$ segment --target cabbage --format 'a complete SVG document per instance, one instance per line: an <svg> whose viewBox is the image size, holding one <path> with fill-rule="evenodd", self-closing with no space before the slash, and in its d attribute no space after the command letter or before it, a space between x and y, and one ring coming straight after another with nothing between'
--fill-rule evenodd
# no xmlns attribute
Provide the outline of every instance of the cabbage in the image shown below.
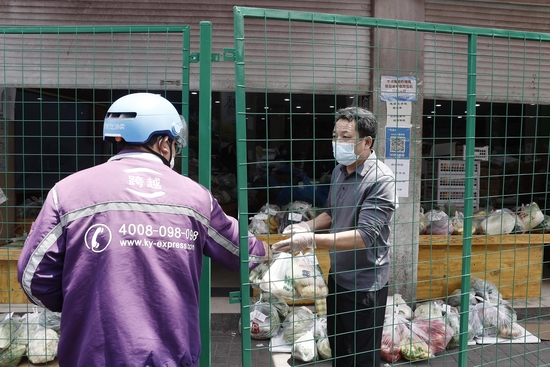
<svg viewBox="0 0 550 367"><path fill-rule="evenodd" d="M22 359L25 354L27 347L26 343L16 342L12 342L9 347L9 348L0 353L0 367L16 367Z"/></svg>
<svg viewBox="0 0 550 367"><path fill-rule="evenodd" d="M48 328L43 328L41 327L34 332L29 340L27 356L30 362L36 364L49 362L54 360L57 355L57 353L59 338L58 334L55 330Z"/></svg>
<svg viewBox="0 0 550 367"><path fill-rule="evenodd" d="M4 350L10 346L12 340L17 336L16 333L20 327L22 323L18 320L13 318L11 314L5 316L4 320L0 322L0 351Z"/></svg>
<svg viewBox="0 0 550 367"><path fill-rule="evenodd" d="M270 306L276 310L279 316L280 320L284 320L290 311L290 307L283 298L275 294L267 292L262 292L252 299L253 303L263 302L270 304Z"/></svg>
<svg viewBox="0 0 550 367"><path fill-rule="evenodd" d="M309 308L303 306L295 309L288 314L284 321L283 340L288 343L293 343L297 340L313 327L315 320L315 316Z"/></svg>
<svg viewBox="0 0 550 367"><path fill-rule="evenodd" d="M293 344L292 349L292 356L305 362L309 362L314 360L317 356L317 349L315 340L312 331L308 330Z"/></svg>
<svg viewBox="0 0 550 367"><path fill-rule="evenodd" d="M443 315L441 309L435 302L429 301L430 302L425 302L418 305L414 312L414 318L433 319L441 319Z"/></svg>
<svg viewBox="0 0 550 367"><path fill-rule="evenodd" d="M321 359L330 359L332 356L331 349L329 341L327 337L318 340L317 343L317 348L318 354Z"/></svg>

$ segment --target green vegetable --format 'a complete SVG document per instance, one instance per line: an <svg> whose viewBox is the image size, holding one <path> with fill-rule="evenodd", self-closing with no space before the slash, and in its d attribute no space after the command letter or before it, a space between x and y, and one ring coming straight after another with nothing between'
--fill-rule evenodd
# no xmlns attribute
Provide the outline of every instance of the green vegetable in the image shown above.
<svg viewBox="0 0 550 367"><path fill-rule="evenodd" d="M318 340L317 343L317 347L318 355L319 355L321 359L329 359L332 357L330 345L329 341L327 337Z"/></svg>
<svg viewBox="0 0 550 367"><path fill-rule="evenodd" d="M26 343L14 342L10 344L9 348L0 353L0 367L16 367L19 363L24 355L27 349Z"/></svg>
<svg viewBox="0 0 550 367"><path fill-rule="evenodd" d="M315 316L309 308L302 306L301 308L295 309L288 314L284 321L284 325L283 340L288 343L293 343L310 330L314 324L315 320Z"/></svg>
<svg viewBox="0 0 550 367"><path fill-rule="evenodd" d="M414 361L431 358L433 356L428 346L425 342L417 342L415 343L410 340L412 339L408 339L401 345L401 353L405 359L410 361Z"/></svg>
<svg viewBox="0 0 550 367"><path fill-rule="evenodd" d="M28 349L28 358L31 363L38 364L53 361L57 355L57 351L59 339L57 332L52 329L46 328L38 328L29 340Z"/></svg>

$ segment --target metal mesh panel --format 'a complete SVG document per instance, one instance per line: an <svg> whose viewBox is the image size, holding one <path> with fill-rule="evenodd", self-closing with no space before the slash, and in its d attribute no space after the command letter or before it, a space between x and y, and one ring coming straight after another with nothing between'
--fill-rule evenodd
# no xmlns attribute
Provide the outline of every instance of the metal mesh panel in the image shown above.
<svg viewBox="0 0 550 367"><path fill-rule="evenodd" d="M130 92L147 91L161 94L174 103L184 117L188 120L189 76L189 30L187 26L169 27L145 27L5 27L0 30L0 54L3 60L0 72L1 93L0 110L0 187L2 191L0 229L1 244L0 251L0 305L3 315L8 315L2 323L1 360L11 366L42 363L57 364L56 358L60 315L30 304L17 281L17 262L24 240L41 208L42 201L56 182L73 173L104 162L114 154L114 148L102 140L104 116L113 101ZM177 169L187 172L186 160L179 159ZM109 179L101 176L98 180Z"/></svg>
<svg viewBox="0 0 550 367"><path fill-rule="evenodd" d="M391 303L374 309L385 314L381 359L395 364L446 365L508 365L519 359L542 366L550 345L539 337L550 314L546 295L548 268L543 256L547 222L548 129L544 127L548 111L539 87L547 78L546 52L549 36L541 34L313 13L273 11L266 9L235 8L236 91L240 230L250 229L271 244L289 237L281 232L286 225L313 218L328 209L332 215L346 209L346 204L333 201L329 209L325 205L335 167L331 144L336 110L349 106L369 108L377 116L378 128L373 148L378 158L393 170L399 205L392 220L390 278L388 285ZM303 298L296 286L302 280L291 270L285 278L252 277L246 271L241 272L242 296L243 365L251 365L253 352L266 351L262 365L278 365L282 359L292 365L330 365L333 361L316 357L306 361L297 353L296 339L277 339L286 331L304 326L295 320L269 321L271 342L257 343L259 293L281 294L294 311L305 305L313 312L312 320L322 319L318 300L327 298L329 317L334 299L353 291L345 287ZM318 246L314 253L326 280L338 277L336 260L326 253L343 251L334 235L346 229L330 228L315 234L318 239L333 235L334 246ZM370 229L376 225L359 221L359 215L351 229L359 229L375 238L381 234ZM374 253L385 250L356 235L356 246L369 246ZM324 339L318 324L307 342ZM265 54L265 63L249 62L249 55ZM280 290L277 279L289 282L290 294ZM366 325L355 325L348 340L354 342L355 331L365 331ZM359 363L360 353L351 351L352 364ZM406 319L392 315L399 310L408 310ZM293 88L294 79L311 88ZM357 200L357 206L366 209L367 202ZM434 322L431 326L420 319L426 317ZM332 358L342 359L347 356L333 353ZM247 297L251 288L256 298ZM350 190L343 185L333 188ZM345 311L334 311L340 317Z"/></svg>

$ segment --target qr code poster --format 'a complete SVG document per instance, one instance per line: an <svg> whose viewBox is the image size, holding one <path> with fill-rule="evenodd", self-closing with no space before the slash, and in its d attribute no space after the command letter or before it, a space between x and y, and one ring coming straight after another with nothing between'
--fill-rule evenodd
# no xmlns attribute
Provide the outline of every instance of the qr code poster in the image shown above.
<svg viewBox="0 0 550 367"><path fill-rule="evenodd" d="M408 159L410 156L410 128L386 127L386 157L389 158Z"/></svg>

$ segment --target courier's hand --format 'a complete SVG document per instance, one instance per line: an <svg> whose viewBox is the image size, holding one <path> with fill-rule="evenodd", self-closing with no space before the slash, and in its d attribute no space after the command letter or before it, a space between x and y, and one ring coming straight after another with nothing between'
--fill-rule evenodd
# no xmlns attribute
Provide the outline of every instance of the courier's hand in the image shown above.
<svg viewBox="0 0 550 367"><path fill-rule="evenodd" d="M306 232L310 232L311 230L306 222L300 222L298 223L294 223L289 225L285 227L282 233L283 234L293 234Z"/></svg>
<svg viewBox="0 0 550 367"><path fill-rule="evenodd" d="M294 253L296 252L300 252L308 248L313 248L315 245L315 238L313 232L305 232L303 233L298 233L289 238L278 242L272 245L272 250L274 251Z"/></svg>
<svg viewBox="0 0 550 367"><path fill-rule="evenodd" d="M264 246L265 255L264 257L264 261L268 261L272 260L273 256L271 248L267 242L263 241L262 242Z"/></svg>

